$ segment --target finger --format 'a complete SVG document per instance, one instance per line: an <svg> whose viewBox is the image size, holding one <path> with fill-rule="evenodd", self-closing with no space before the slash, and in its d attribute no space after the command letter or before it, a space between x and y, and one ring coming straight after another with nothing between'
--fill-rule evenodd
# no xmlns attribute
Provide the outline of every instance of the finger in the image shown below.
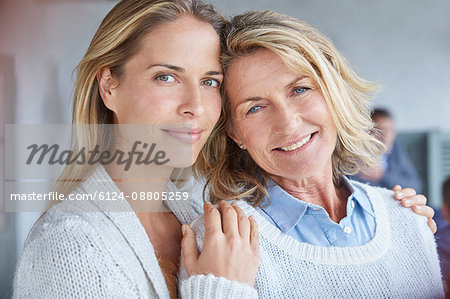
<svg viewBox="0 0 450 299"><path fill-rule="evenodd" d="M208 202L204 204L205 224L205 237L214 234L218 233L222 233L222 231L221 220L219 211L210 203Z"/></svg>
<svg viewBox="0 0 450 299"><path fill-rule="evenodd" d="M428 219L428 225L430 228L433 234L435 234L437 230L437 226L435 221L432 219Z"/></svg>
<svg viewBox="0 0 450 299"><path fill-rule="evenodd" d="M239 235L237 215L235 209L227 202L223 200L219 202L219 205L222 218L222 228L225 235L234 235L238 236Z"/></svg>
<svg viewBox="0 0 450 299"><path fill-rule="evenodd" d="M434 210L430 207L426 206L422 206L418 205L420 206L412 206L413 211L417 214L427 217L428 219L432 219L434 215Z"/></svg>
<svg viewBox="0 0 450 299"><path fill-rule="evenodd" d="M254 252L259 256L259 230L258 225L253 215L248 218L250 223L250 244Z"/></svg>
<svg viewBox="0 0 450 299"><path fill-rule="evenodd" d="M245 240L250 241L250 223L248 218L243 211L237 204L236 202L233 202L232 205L237 215L238 223L238 227L240 236Z"/></svg>
<svg viewBox="0 0 450 299"><path fill-rule="evenodd" d="M395 185L393 189L393 191L397 191L401 190L401 186L399 185Z"/></svg>
<svg viewBox="0 0 450 299"><path fill-rule="evenodd" d="M195 265L196 261L198 260L199 254L195 238L195 232L189 225L185 224L182 227L183 236L181 244L184 261L185 268L188 275L191 275Z"/></svg>
<svg viewBox="0 0 450 299"><path fill-rule="evenodd" d="M410 188L406 188L396 191L395 192L395 198L399 200L401 200L406 197L410 197L416 195L416 191L414 189Z"/></svg>
<svg viewBox="0 0 450 299"><path fill-rule="evenodd" d="M423 195L421 194L413 196L409 197L407 197L402 199L402 205L405 207L409 207L414 205L421 206L425 206L427 201L426 197Z"/></svg>

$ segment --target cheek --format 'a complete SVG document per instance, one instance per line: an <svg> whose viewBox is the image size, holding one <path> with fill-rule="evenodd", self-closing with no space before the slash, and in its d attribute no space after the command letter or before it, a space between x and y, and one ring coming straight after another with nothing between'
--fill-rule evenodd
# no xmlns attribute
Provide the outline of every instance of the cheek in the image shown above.
<svg viewBox="0 0 450 299"><path fill-rule="evenodd" d="M331 116L326 105L325 101L322 99L315 99L311 101L310 100L309 106L304 109L303 114L308 116L308 118L324 124L328 124L331 120Z"/></svg>
<svg viewBox="0 0 450 299"><path fill-rule="evenodd" d="M168 118L173 117L173 115L177 110L177 108L180 102L180 94L178 90L174 88L174 89L166 88L168 89L158 88L148 89L148 91L140 95L135 106L136 112L135 114L147 119L151 119L158 123Z"/></svg>
<svg viewBox="0 0 450 299"><path fill-rule="evenodd" d="M127 88L121 93L120 98L121 109L125 112L125 111L134 112L134 115L139 115L145 113L145 112L161 110L167 105L168 101L164 101L163 99L167 99L174 96L167 90L155 88L150 88L144 85L140 84L131 85Z"/></svg>
<svg viewBox="0 0 450 299"><path fill-rule="evenodd" d="M256 156L262 156L266 152L269 139L267 132L270 131L263 129L265 127L251 122L248 123L244 123L241 127L241 134L244 143L248 149L248 151Z"/></svg>
<svg viewBox="0 0 450 299"><path fill-rule="evenodd" d="M214 121L214 125L218 120L220 116L222 104L220 95L217 95L212 98L207 100L208 101L205 105L207 114L212 121Z"/></svg>

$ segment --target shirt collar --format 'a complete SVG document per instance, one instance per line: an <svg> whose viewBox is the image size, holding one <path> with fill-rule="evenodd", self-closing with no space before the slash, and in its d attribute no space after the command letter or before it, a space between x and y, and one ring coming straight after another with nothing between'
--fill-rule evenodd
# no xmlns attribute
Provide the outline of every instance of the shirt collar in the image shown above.
<svg viewBox="0 0 450 299"><path fill-rule="evenodd" d="M273 181L269 179L268 188L268 192L270 199L266 196L260 206L260 208L264 213L268 215L282 232L286 233L295 227L304 215L308 208L313 209L318 207L318 206L305 202L294 197L288 193ZM342 175L341 185L342 184L348 189L351 194L348 199L347 206L347 212L351 212L353 209L349 210L351 199L355 200L365 211L371 215L374 215L371 204L366 194L361 193L365 191L355 187L349 179Z"/></svg>
<svg viewBox="0 0 450 299"><path fill-rule="evenodd" d="M346 176L342 176L341 183L343 185L348 189L351 194L348 199L349 199L348 202L347 207L350 202L351 199L355 200L362 208L364 211L371 215L375 217L373 210L372 205L368 197L368 196L363 189L356 187Z"/></svg>
<svg viewBox="0 0 450 299"><path fill-rule="evenodd" d="M292 196L288 193L272 180L269 180L268 187L268 192L270 199L266 196L260 206L261 210L270 217L280 230L285 233L292 229L300 220L306 211L307 207L304 202Z"/></svg>

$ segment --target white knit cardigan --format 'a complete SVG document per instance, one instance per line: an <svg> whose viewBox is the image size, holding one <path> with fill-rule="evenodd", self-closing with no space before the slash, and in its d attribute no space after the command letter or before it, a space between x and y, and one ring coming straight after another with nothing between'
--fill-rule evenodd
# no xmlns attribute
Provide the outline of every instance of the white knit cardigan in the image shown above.
<svg viewBox="0 0 450 299"><path fill-rule="evenodd" d="M442 280L434 237L427 225L426 219L401 206L400 202L394 199L392 191L352 182L366 190L373 206L376 217L376 231L373 239L364 245L352 247L322 247L300 242L282 232L263 217L255 208L243 201L237 202L247 215L254 215L260 229L260 263L255 285L260 298L444 298ZM204 234L204 217L201 216L191 224L196 233L199 248L201 248ZM180 270L181 281L186 275L184 269Z"/></svg>
<svg viewBox="0 0 450 299"><path fill-rule="evenodd" d="M13 298L171 298L152 245L143 226L127 201L98 201L66 201L56 204L41 217L28 236L18 263L14 283ZM190 277L178 291L181 298L257 298L256 290L244 284L213 276L196 275ZM93 194L97 192L121 192L101 165L88 179L75 190L72 194ZM169 207L182 223L189 223L202 212L202 202L200 197L195 200L169 202ZM177 191L170 182L167 191Z"/></svg>

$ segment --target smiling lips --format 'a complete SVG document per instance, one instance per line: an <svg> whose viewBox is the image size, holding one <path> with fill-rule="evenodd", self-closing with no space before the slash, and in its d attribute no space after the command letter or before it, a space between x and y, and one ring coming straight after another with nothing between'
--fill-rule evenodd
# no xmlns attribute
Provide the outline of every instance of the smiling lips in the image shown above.
<svg viewBox="0 0 450 299"><path fill-rule="evenodd" d="M312 137L314 133L309 135L308 136L301 140L296 143L292 144L291 145L282 147L276 148L276 150L279 150L287 152L293 151L300 148L307 143L309 142Z"/></svg>
<svg viewBox="0 0 450 299"><path fill-rule="evenodd" d="M184 127L177 127L179 128L162 129L163 132L168 135L184 143L188 144L192 144L196 142L201 138L201 134L203 131L203 129L196 127L198 128Z"/></svg>

